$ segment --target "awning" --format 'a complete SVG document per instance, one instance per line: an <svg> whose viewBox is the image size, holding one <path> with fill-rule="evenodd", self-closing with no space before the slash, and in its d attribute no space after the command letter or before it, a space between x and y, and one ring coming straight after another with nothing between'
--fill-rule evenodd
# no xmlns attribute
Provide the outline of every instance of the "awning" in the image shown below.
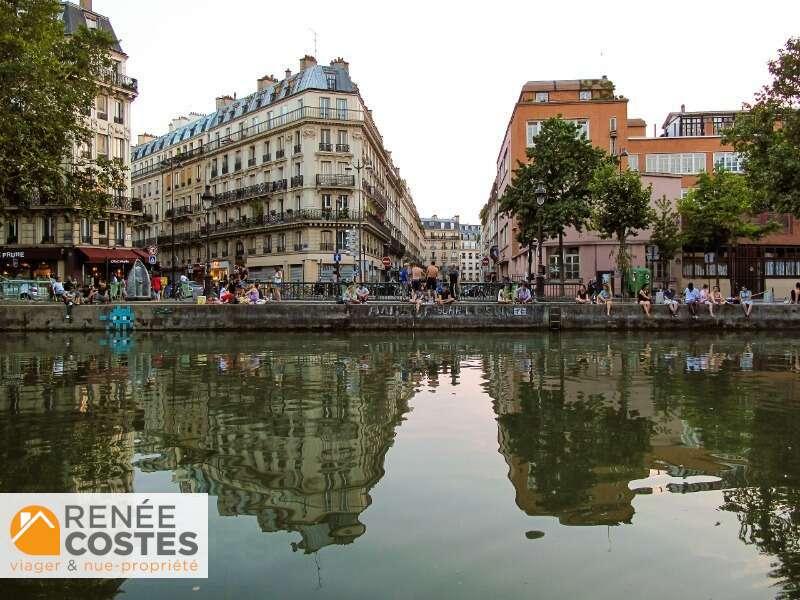
<svg viewBox="0 0 800 600"><path fill-rule="evenodd" d="M132 249L118 249L96 248L89 248L79 247L78 249L85 258L87 263L99 264L103 264L107 261L112 264L131 264L142 256Z"/></svg>

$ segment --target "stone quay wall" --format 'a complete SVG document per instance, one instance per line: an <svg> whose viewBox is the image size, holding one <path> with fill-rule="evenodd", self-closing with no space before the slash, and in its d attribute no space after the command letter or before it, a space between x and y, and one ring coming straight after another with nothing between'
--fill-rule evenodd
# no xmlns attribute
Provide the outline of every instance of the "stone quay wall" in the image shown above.
<svg viewBox="0 0 800 600"><path fill-rule="evenodd" d="M615 304L610 318L606 318L604 307L567 304L504 305L481 303L459 303L447 306L423 306L418 313L411 304L379 303L363 305L346 305L326 303L273 303L262 305L195 305L163 302L159 303L142 302L123 304L73 307L68 319L66 306L59 304L0 304L0 331L126 331L241 331L252 330L275 331L306 330L535 330L539 329L590 330L660 330L693 329L722 330L741 329L778 331L800 329L800 305L755 304L751 319L745 319L740 306L719 307L712 319L704 307L699 307L697 320L690 318L687 307L681 305L678 318L671 318L665 306L655 306L651 317L646 317L639 306L632 304Z"/></svg>

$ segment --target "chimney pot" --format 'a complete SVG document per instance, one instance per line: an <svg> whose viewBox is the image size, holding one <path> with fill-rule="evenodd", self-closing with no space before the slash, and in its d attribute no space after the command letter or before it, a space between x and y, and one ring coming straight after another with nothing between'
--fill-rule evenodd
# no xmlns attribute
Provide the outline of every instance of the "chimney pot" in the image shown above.
<svg viewBox="0 0 800 600"><path fill-rule="evenodd" d="M682 113L686 112L685 105L686 104L681 104L680 108L680 112Z"/></svg>
<svg viewBox="0 0 800 600"><path fill-rule="evenodd" d="M92 0L80 0L80 6L83 10L92 11Z"/></svg>
<svg viewBox="0 0 800 600"><path fill-rule="evenodd" d="M291 70L287 68L285 72L285 78L287 79L291 77Z"/></svg>
<svg viewBox="0 0 800 600"><path fill-rule="evenodd" d="M215 106L216 104L216 110L219 110L228 106L233 103L234 98L229 95L223 95L216 98Z"/></svg>
<svg viewBox="0 0 800 600"><path fill-rule="evenodd" d="M338 57L332 61L331 60L330 66L335 68L339 68L345 71L345 72L349 72L349 63L341 57Z"/></svg>
<svg viewBox="0 0 800 600"><path fill-rule="evenodd" d="M273 75L265 75L257 80L257 90L261 91L277 83L277 81Z"/></svg>
<svg viewBox="0 0 800 600"><path fill-rule="evenodd" d="M299 60L300 71L302 71L317 65L317 61L316 61L315 57L307 54Z"/></svg>

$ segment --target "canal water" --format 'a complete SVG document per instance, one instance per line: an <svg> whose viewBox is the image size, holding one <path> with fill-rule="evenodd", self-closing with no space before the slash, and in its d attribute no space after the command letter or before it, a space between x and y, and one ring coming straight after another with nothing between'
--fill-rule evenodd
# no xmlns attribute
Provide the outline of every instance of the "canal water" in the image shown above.
<svg viewBox="0 0 800 600"><path fill-rule="evenodd" d="M4 580L3 598L243 599L248 598L767 598L800 596L800 351L797 340L773 335L700 336L447 334L397 335L248 334L151 336L135 333L127 337L67 335L5 336L0 342L0 492L206 492L209 501L210 577L206 580Z"/></svg>

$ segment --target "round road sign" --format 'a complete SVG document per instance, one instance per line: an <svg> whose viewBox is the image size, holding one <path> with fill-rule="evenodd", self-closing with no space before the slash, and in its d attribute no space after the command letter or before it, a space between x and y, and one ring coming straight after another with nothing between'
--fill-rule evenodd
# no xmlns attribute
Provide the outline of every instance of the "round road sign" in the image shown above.
<svg viewBox="0 0 800 600"><path fill-rule="evenodd" d="M382 257L382 263L385 269L391 268L390 267L392 263L391 258L387 256Z"/></svg>

